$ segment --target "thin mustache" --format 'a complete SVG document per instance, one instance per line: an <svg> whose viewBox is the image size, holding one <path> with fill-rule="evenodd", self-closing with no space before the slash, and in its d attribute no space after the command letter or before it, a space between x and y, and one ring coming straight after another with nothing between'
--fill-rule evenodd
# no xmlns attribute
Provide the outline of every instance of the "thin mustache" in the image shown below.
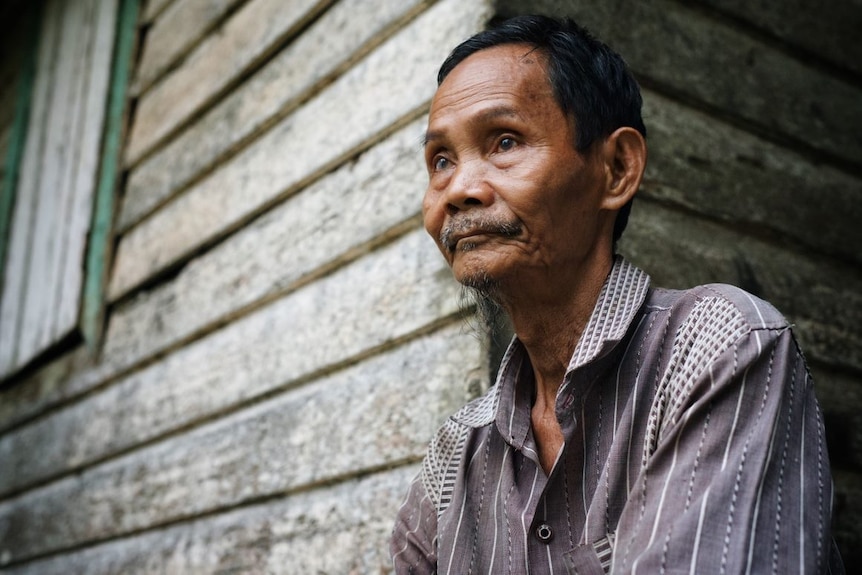
<svg viewBox="0 0 862 575"><path fill-rule="evenodd" d="M454 252L457 245L457 240L456 236L469 232L472 234L494 234L506 237L514 237L520 234L522 230L521 222L515 222L485 219L475 219L472 218L453 221L443 228L439 236L439 240L441 245L445 246L448 251Z"/></svg>

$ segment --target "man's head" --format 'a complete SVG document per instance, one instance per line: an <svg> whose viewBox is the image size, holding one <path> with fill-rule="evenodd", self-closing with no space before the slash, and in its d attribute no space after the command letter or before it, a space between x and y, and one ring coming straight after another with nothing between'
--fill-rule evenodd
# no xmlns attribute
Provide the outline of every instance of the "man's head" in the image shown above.
<svg viewBox="0 0 862 575"><path fill-rule="evenodd" d="M642 176L645 159L644 129L640 114L641 99L638 88L621 58L573 23L537 16L512 19L499 27L476 35L456 48L441 68L426 135L425 152L430 181L423 206L426 226L462 283L482 288L516 276L538 278L544 273L572 270L576 274L595 253L610 259L613 241L622 233L630 203Z"/></svg>

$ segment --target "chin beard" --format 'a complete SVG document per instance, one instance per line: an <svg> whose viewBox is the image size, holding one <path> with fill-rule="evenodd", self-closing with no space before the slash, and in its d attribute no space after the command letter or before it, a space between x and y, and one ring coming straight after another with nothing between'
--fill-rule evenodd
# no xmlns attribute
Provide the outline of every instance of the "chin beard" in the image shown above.
<svg viewBox="0 0 862 575"><path fill-rule="evenodd" d="M482 273L482 275L463 279L460 297L462 310L468 324L480 333L489 334L494 334L508 328L508 319L504 310L499 301L498 283L493 279ZM468 312L472 309L476 310L472 315Z"/></svg>

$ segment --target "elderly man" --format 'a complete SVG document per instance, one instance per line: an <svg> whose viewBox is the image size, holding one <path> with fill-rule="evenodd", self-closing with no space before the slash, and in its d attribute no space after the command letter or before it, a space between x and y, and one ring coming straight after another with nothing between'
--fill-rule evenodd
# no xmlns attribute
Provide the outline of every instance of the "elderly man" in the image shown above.
<svg viewBox="0 0 862 575"><path fill-rule="evenodd" d="M423 205L425 225L459 281L508 314L516 335L503 359L495 387L454 414L438 432L398 515L390 546L396 573L763 573L828 572L832 550L829 533L831 482L821 417L806 365L786 321L768 304L736 288L717 284L681 291L650 288L648 275L613 253L644 171L647 156L639 90L621 58L572 22L524 16L477 35L457 47L441 67L424 142L429 182Z"/></svg>

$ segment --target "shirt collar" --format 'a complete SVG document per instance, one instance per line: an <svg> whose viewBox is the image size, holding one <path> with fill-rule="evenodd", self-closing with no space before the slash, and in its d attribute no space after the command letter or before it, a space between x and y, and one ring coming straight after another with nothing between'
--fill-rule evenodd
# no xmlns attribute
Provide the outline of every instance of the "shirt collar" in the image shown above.
<svg viewBox="0 0 862 575"><path fill-rule="evenodd" d="M569 363L568 373L606 354L621 341L627 332L636 314L645 300L648 293L650 279L647 273L626 261L622 256L617 256L611 271L603 286L586 328L580 338Z"/></svg>

